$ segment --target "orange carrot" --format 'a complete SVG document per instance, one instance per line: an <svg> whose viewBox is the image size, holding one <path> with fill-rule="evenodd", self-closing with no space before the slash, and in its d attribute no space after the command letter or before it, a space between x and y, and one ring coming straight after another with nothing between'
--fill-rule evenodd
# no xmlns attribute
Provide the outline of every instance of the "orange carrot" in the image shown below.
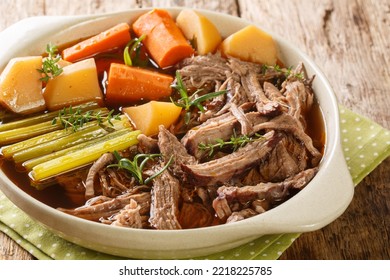
<svg viewBox="0 0 390 280"><path fill-rule="evenodd" d="M128 66L123 64L112 63L110 69L108 77L108 82L106 92L106 100L109 105L124 105L143 100L157 100L163 97L169 96L171 93L171 88L170 86L173 81L173 77L169 75L160 73L154 71L141 68Z"/></svg>
<svg viewBox="0 0 390 280"><path fill-rule="evenodd" d="M168 12L164 10L155 9L139 17L132 25L133 30L137 36L146 35L146 37L143 42L154 61L162 68L174 65L181 60L192 55L195 51L188 42Z"/></svg>
<svg viewBox="0 0 390 280"><path fill-rule="evenodd" d="M67 61L73 62L81 59L89 57L96 54L126 45L130 41L131 37L129 32L130 26L126 23L121 23L109 29L94 36L63 50L62 54L62 58Z"/></svg>

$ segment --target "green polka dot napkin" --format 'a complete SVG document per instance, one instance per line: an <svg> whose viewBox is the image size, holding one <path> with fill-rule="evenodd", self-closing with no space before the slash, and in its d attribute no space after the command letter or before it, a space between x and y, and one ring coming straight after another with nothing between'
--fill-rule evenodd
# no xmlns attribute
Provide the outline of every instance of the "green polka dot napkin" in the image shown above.
<svg viewBox="0 0 390 280"><path fill-rule="evenodd" d="M9 236L30 253L39 259L56 259L60 260L71 259L120 259L119 257L108 255L87 249L66 241L52 233L33 220L19 209L0 192L0 230ZM364 117L352 112L344 107L340 107L340 114L342 141L345 157L353 180L356 185L368 174L385 159L390 155L390 132L379 125ZM200 258L199 259L265 259L271 260L278 259L281 254L289 247L300 234L281 234L279 235L269 235L263 236L251 242L233 249Z"/></svg>

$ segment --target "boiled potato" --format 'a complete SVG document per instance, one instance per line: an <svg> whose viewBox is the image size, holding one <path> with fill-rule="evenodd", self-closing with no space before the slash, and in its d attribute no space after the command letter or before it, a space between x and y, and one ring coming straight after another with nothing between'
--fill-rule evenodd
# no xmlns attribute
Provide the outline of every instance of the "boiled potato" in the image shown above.
<svg viewBox="0 0 390 280"><path fill-rule="evenodd" d="M30 56L28 57L20 57L11 59L0 76L0 103L6 108L15 113L26 114L42 111L46 109L45 101L42 95L42 83L40 79L43 76L36 70L42 68L42 56Z"/></svg>
<svg viewBox="0 0 390 280"><path fill-rule="evenodd" d="M197 51L199 55L203 55L214 52L221 42L222 40L221 36L219 32L213 23L204 16L197 12L193 10L189 10L187 9L180 12L176 20L178 26L188 40L195 40L195 46Z"/></svg>
<svg viewBox="0 0 390 280"><path fill-rule="evenodd" d="M96 66L94 59L90 57L90 59L83 60L67 66L63 67L63 72L58 76L48 81L43 95L49 110L54 110L61 109L65 107L91 101L102 102L103 96L99 84Z"/></svg>
<svg viewBox="0 0 390 280"><path fill-rule="evenodd" d="M182 108L177 106L170 102L151 101L142 105L123 108L122 110L129 118L136 129L141 131L145 135L149 136L157 134L159 131L159 126L163 125L167 128L171 126L177 120L180 115Z"/></svg>
<svg viewBox="0 0 390 280"><path fill-rule="evenodd" d="M221 45L221 51L224 55L238 58L242 60L247 61L264 64L271 65L275 65L277 62L277 46L272 37L272 36L253 25L249 25L226 38Z"/></svg>

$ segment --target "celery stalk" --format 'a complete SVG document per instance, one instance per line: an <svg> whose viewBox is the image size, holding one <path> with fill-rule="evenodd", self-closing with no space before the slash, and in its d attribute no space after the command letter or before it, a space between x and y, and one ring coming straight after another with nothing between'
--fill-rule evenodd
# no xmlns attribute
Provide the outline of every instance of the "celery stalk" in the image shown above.
<svg viewBox="0 0 390 280"><path fill-rule="evenodd" d="M120 151L129 148L129 147L138 143L137 137L140 133L140 131L130 131L125 134L105 142L97 143L89 147L70 153L46 162L36 165L29 173L30 178L34 181L40 181L87 164L97 160L103 153L109 152Z"/></svg>
<svg viewBox="0 0 390 280"><path fill-rule="evenodd" d="M4 123L0 125L0 131L4 131L11 130L28 126L48 121L53 119L58 116L59 112L59 110L55 111L30 117L25 118L20 120L14 121L8 123ZM95 102L89 102L76 107L75 105L74 109L80 108L82 112L83 112L99 108L98 104Z"/></svg>
<svg viewBox="0 0 390 280"><path fill-rule="evenodd" d="M113 131L125 128L125 122L128 120L123 118L120 120L112 120L113 126L109 126L106 128L96 124L85 129L79 130L58 139L51 140L29 148L21 150L15 153L12 157L15 163L19 164L30 159L34 158L64 149L90 140L97 139L103 136L108 134ZM107 123L104 124L108 125Z"/></svg>
<svg viewBox="0 0 390 280"><path fill-rule="evenodd" d="M102 137L97 139L93 139L89 141L64 149L45 155L30 159L31 160L24 161L22 165L27 171L31 171L32 168L37 165L64 155L79 150L83 149L97 143L104 142L124 134L128 132L130 130L126 129L122 129L108 134Z"/></svg>

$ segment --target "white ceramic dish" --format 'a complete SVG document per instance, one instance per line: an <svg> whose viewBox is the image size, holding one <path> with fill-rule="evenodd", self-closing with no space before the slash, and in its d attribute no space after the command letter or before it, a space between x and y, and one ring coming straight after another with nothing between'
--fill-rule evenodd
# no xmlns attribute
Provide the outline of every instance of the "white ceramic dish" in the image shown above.
<svg viewBox="0 0 390 280"><path fill-rule="evenodd" d="M65 214L50 207L29 196L15 185L0 170L0 183L1 189L9 199L33 218L64 238L79 245L102 252L132 258L185 258L206 255L238 246L266 234L272 234L313 231L325 226L341 215L350 203L353 195L353 184L343 156L340 143L339 120L337 101L331 87L322 72L307 56L275 34L268 31L277 42L280 50L280 57L286 65L295 65L299 62L303 61L309 76L316 75L313 86L325 118L326 128L326 148L319 172L306 188L285 203L265 213L243 221L224 225L197 229L165 231L144 230L113 227L88 221ZM40 54L48 42L59 45L76 39L93 35L122 21L133 22L135 18L148 10L140 9L111 14L86 16L46 17L29 18L19 22L0 33L0 68L2 70L11 57ZM239 18L207 11L200 11L215 24L224 37L251 23ZM167 9L175 17L181 9Z"/></svg>

